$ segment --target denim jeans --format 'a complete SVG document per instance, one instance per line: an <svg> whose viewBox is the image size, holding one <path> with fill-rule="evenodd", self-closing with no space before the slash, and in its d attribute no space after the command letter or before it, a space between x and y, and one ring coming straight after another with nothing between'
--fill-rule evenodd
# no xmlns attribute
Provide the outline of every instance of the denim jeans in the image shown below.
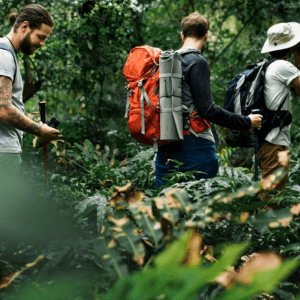
<svg viewBox="0 0 300 300"><path fill-rule="evenodd" d="M165 146L159 147L155 162L156 190L167 182L162 178L173 170L176 164L172 162L167 163L169 159L176 160L183 163L179 168L179 172L194 171L199 171L207 173L195 173L193 174L197 180L204 178L211 178L215 177L218 171L218 158L216 154L215 144L213 142L203 138L197 138L193 135L185 135L183 141L174 142Z"/></svg>

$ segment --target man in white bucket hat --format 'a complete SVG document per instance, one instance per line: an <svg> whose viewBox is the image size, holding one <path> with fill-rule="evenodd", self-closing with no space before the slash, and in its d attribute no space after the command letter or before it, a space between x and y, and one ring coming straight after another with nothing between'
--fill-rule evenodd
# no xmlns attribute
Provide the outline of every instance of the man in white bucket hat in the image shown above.
<svg viewBox="0 0 300 300"><path fill-rule="evenodd" d="M291 106L290 91L292 90L293 94L299 96L300 92L300 24L295 22L288 23L280 23L270 27L267 33L267 39L260 53L268 53L274 58L278 58L274 62L270 64L266 71L264 92L266 107L271 110L278 110L281 104L280 110L290 111ZM273 128L268 134L258 150L258 156L259 164L262 170L262 176L264 180L278 169L284 167L287 173L283 179L271 188L278 189L284 189L286 185L288 172L288 154L286 154L287 159L283 164L278 155L285 153L281 151L287 151L290 143L290 129L291 125L281 127ZM294 54L295 66L287 60ZM264 200L269 200L273 197L260 197Z"/></svg>

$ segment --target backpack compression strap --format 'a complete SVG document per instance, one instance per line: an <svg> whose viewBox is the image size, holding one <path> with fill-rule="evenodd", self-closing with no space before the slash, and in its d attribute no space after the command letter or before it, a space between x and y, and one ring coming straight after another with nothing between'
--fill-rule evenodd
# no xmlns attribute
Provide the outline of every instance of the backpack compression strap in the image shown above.
<svg viewBox="0 0 300 300"><path fill-rule="evenodd" d="M9 47L4 43L0 43L0 49L2 49L10 52L11 53L15 63L15 70L14 74L13 83L15 82L17 67L17 63L13 53Z"/></svg>
<svg viewBox="0 0 300 300"><path fill-rule="evenodd" d="M144 104L143 100L145 99L148 105L151 106L153 106L152 105L146 92L143 86L143 80L145 79L141 79L138 83L138 86L140 90L141 94L141 109L143 109L143 114L144 112ZM128 116L130 101L129 99L132 94L132 91L128 89L128 87L126 84L125 87L127 90L127 101L126 105L125 114L124 118L127 118Z"/></svg>
<svg viewBox="0 0 300 300"><path fill-rule="evenodd" d="M131 89L130 91L127 84L125 84L125 89L127 90L126 97L127 98L125 112L124 118L127 118L128 116L130 101L129 99L132 94L132 93Z"/></svg>
<svg viewBox="0 0 300 300"><path fill-rule="evenodd" d="M143 80L145 79L141 79L138 83L138 86L140 90L141 94L140 102L141 112L141 133L144 134L145 134L145 124L144 107L144 101L145 99L150 108L152 105L148 96L143 86ZM127 91L127 100L125 112L125 116L123 117L127 118L128 116L129 108L130 104L130 100L129 99L133 92L126 87Z"/></svg>
<svg viewBox="0 0 300 300"><path fill-rule="evenodd" d="M146 101L150 108L152 105L146 92L143 86L143 79L138 82L138 86L140 90L141 94L140 102L141 110L141 133L144 134L145 134L145 123L144 106L144 98Z"/></svg>

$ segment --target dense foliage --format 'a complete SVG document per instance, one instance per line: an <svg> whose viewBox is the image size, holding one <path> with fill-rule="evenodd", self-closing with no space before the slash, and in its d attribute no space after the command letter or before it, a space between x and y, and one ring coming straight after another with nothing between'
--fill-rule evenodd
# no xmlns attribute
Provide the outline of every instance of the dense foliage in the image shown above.
<svg viewBox="0 0 300 300"><path fill-rule="evenodd" d="M48 117L54 116L61 121L62 141L48 146L49 181L45 184L41 141L32 147L32 136L25 135L23 159L25 176L15 185L2 179L2 198L0 245L0 290L2 299L215 299L293 299L300 296L299 285L299 219L300 165L298 155L300 151L299 117L294 113L289 182L286 191L272 199L281 209L267 209L267 203L255 200L255 194L262 186L253 181L253 165L250 152L244 159L245 163L238 159L244 150L234 150L223 145L223 128L217 128L222 140L218 150L220 165L218 176L210 180L194 181L192 174L181 174L175 170L164 189L154 190L154 155L151 149L143 147L139 150L129 135L124 114L126 100L122 70L128 53L133 46L148 44L163 49L180 48L180 20L194 10L204 14L210 19L210 39L204 53L211 67L212 91L216 102L221 106L228 81L248 64L262 57L260 53L268 27L280 21L297 21L299 1L246 1L142 0L102 0L54 1L42 0L38 2L48 8L55 21L55 27L46 45L31 57L19 55L25 80L24 99L27 112L36 120L37 102L46 99ZM13 8L19 8L34 1L1 0L0 13L3 21L0 32L3 36L10 30L5 15ZM271 180L275 181L284 174L280 172ZM294 98L293 111L297 111L298 105Z"/></svg>

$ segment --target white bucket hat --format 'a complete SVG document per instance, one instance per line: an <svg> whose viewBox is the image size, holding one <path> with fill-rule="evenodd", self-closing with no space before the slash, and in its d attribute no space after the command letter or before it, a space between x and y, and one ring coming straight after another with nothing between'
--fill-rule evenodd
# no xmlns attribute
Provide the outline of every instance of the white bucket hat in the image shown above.
<svg viewBox="0 0 300 300"><path fill-rule="evenodd" d="M280 23L270 27L267 33L267 39L261 51L261 53L266 53L281 50L290 48L294 46L300 42L300 24L295 22L291 22L287 23Z"/></svg>

